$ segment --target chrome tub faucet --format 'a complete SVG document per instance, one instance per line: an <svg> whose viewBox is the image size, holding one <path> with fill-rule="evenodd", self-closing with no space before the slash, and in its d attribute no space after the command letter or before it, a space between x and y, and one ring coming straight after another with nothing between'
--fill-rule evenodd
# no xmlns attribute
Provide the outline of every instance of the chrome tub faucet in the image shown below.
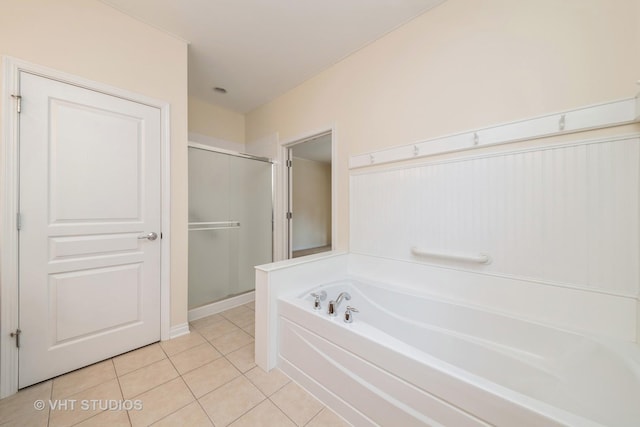
<svg viewBox="0 0 640 427"><path fill-rule="evenodd" d="M351 298L350 294L347 292L341 292L336 299L337 300L332 300L329 302L328 309L328 314L331 316L336 316L337 314L337 309L343 299L350 300Z"/></svg>

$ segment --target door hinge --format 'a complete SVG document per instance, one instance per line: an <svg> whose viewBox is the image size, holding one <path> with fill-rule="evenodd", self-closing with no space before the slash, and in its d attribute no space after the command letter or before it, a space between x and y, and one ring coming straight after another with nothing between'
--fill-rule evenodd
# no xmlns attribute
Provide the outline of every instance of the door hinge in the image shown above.
<svg viewBox="0 0 640 427"><path fill-rule="evenodd" d="M292 212L287 212L286 214L286 218L288 219L292 219Z"/></svg>
<svg viewBox="0 0 640 427"><path fill-rule="evenodd" d="M13 339L14 336L16 339L16 347L19 348L20 348L20 336L22 332L20 329L16 329L16 331L15 332L11 332L10 335Z"/></svg>
<svg viewBox="0 0 640 427"><path fill-rule="evenodd" d="M286 166L287 168L291 168L292 166L292 160L286 160Z"/></svg>
<svg viewBox="0 0 640 427"><path fill-rule="evenodd" d="M20 231L22 227L22 224L21 213L17 213L16 216L16 226L18 231Z"/></svg>
<svg viewBox="0 0 640 427"><path fill-rule="evenodd" d="M19 95L15 95L13 94L10 96L16 100L17 112L17 113L21 113L21 101L22 97Z"/></svg>

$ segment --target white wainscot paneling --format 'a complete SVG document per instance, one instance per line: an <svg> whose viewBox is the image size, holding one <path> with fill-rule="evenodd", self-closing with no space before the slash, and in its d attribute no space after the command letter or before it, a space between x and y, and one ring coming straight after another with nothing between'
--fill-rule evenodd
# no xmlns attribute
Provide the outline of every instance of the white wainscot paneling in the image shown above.
<svg viewBox="0 0 640 427"><path fill-rule="evenodd" d="M356 173L351 175L351 250L356 253L525 279L553 285L574 287L636 298L638 294L639 248L638 234L640 138L634 137L580 142L407 167L401 169ZM417 256L410 251L412 247L452 254L489 255L492 262L485 264Z"/></svg>

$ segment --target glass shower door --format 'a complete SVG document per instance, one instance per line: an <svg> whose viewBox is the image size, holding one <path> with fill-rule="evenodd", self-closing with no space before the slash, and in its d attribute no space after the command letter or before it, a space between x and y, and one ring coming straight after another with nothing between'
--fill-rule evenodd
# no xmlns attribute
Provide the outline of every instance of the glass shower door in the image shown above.
<svg viewBox="0 0 640 427"><path fill-rule="evenodd" d="M230 157L230 172L237 189L237 196L232 205L233 215L242 225L238 231L238 279L232 292L239 293L255 290L255 275L254 266L270 262L273 260L272 254L273 250L272 191L272 168L271 163L238 157Z"/></svg>
<svg viewBox="0 0 640 427"><path fill-rule="evenodd" d="M255 286L254 266L272 261L272 213L271 190L271 164L255 160L189 147L189 282L188 307L192 309L253 290Z"/></svg>

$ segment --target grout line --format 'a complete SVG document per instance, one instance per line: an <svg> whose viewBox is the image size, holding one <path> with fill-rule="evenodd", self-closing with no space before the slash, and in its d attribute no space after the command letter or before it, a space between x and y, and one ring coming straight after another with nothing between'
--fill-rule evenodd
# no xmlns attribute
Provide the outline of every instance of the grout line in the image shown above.
<svg viewBox="0 0 640 427"><path fill-rule="evenodd" d="M298 426L298 425L283 409L278 406L276 402L274 402L270 397L276 394L274 392L268 399L281 413L285 415L285 417L289 419L292 423L293 425Z"/></svg>
<svg viewBox="0 0 640 427"><path fill-rule="evenodd" d="M169 382L175 380L176 378L180 378L186 386L190 394L191 393L194 400L188 403L183 406L178 408L174 411L152 422L151 424L154 424L172 415L190 405L195 402L198 402L198 400L193 393L193 392L188 385L181 375L178 376L162 384L156 386L139 394L131 399L141 396L141 395L157 388L168 383ZM132 424L131 419L129 424L133 425ZM206 410L205 413L206 415Z"/></svg>
<svg viewBox="0 0 640 427"><path fill-rule="evenodd" d="M227 424L228 425L230 425L237 421L241 418L243 417L251 411L261 404L266 400L268 400L268 397L265 396L266 397L250 408ZM264 396L265 395L259 389L258 391Z"/></svg>
<svg viewBox="0 0 640 427"><path fill-rule="evenodd" d="M51 386L49 399L50 403L53 399L54 379L51 379ZM51 405L47 405L49 406L48 410L47 423L47 427L49 427L51 419Z"/></svg>
<svg viewBox="0 0 640 427"><path fill-rule="evenodd" d="M115 364L114 359L113 357L111 360L118 384L122 398L124 399L124 395L121 384L120 379L120 377L117 372L115 368ZM126 412L129 424L129 426L133 426L132 421L128 409Z"/></svg>
<svg viewBox="0 0 640 427"><path fill-rule="evenodd" d="M147 345L113 357L111 359L114 365L114 370L116 374L116 377L126 376L127 375L140 370L154 363L156 363L169 358L164 351L160 345L160 341L153 343ZM145 348L154 346L156 343L161 350L162 350L165 355L165 357L151 362L145 365L124 373L121 376L118 372L115 368L115 364L114 359L121 356L132 353Z"/></svg>
<svg viewBox="0 0 640 427"><path fill-rule="evenodd" d="M211 418L208 413L202 405L202 404L199 399L196 399L195 401L199 406L209 420L214 427L215 425L215 424L213 420Z"/></svg>
<svg viewBox="0 0 640 427"><path fill-rule="evenodd" d="M320 414L326 407L323 403L322 406L319 411L308 420L304 425L305 426L309 425L314 419L320 415Z"/></svg>

